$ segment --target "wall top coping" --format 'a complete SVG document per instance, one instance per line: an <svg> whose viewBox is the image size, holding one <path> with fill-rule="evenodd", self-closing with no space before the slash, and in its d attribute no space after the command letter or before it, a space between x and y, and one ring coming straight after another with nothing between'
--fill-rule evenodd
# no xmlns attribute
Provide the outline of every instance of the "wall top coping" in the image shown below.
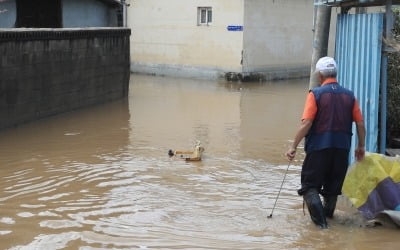
<svg viewBox="0 0 400 250"><path fill-rule="evenodd" d="M99 27L97 28L24 28L0 29L0 41L10 41L33 40L54 40L75 39L79 39L101 37L113 37L130 36L131 32L130 28L114 27Z"/></svg>

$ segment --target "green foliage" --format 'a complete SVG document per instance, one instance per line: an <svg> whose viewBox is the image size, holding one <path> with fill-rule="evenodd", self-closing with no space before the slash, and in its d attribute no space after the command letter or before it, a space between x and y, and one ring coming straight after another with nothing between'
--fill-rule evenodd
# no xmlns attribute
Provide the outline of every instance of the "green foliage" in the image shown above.
<svg viewBox="0 0 400 250"><path fill-rule="evenodd" d="M388 87L387 91L388 95L387 112L387 130L389 138L396 137L400 137L400 51L396 51L398 52L389 53L388 58ZM400 45L400 9L394 9L394 18L395 16L394 25L394 38L397 45Z"/></svg>

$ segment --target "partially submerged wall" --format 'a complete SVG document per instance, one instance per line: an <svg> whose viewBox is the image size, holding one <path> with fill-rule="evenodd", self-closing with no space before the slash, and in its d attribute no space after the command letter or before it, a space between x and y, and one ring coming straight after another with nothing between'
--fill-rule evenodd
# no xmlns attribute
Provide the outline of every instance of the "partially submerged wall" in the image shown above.
<svg viewBox="0 0 400 250"><path fill-rule="evenodd" d="M218 78L225 72L241 72L243 37L243 31L229 31L228 26L243 25L243 0L219 0L215 1L179 0L136 0L131 2L131 6L128 10L128 25L135 35L131 40L132 47L131 56L132 61L131 66L132 72L163 75L181 76L185 77ZM212 22L205 24L199 24L199 11L200 7L209 7L212 11Z"/></svg>
<svg viewBox="0 0 400 250"><path fill-rule="evenodd" d="M313 0L298 0L294 1L290 0L272 1L254 0L245 2L244 33L243 66L243 73L255 76L258 74L270 79L307 77L309 75L312 47Z"/></svg>
<svg viewBox="0 0 400 250"><path fill-rule="evenodd" d="M131 30L124 28L102 28L98 29L0 29L0 52L2 56L0 62L0 129L87 106L107 102L127 96L129 83L130 71L129 38Z"/></svg>
<svg viewBox="0 0 400 250"><path fill-rule="evenodd" d="M291 78L303 78L309 76L311 67L311 60L313 44L313 31L314 1L310 0L285 0L275 1L254 0L250 1L245 1L244 22L243 73L239 77L243 78L267 80ZM330 35L330 41L328 54L333 56L334 52L336 17L336 13L334 9L332 13Z"/></svg>

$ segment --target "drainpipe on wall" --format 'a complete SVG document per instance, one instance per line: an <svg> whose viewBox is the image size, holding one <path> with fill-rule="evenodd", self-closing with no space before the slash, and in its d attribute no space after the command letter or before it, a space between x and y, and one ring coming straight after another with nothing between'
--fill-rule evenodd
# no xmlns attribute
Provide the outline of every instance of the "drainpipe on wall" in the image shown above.
<svg viewBox="0 0 400 250"><path fill-rule="evenodd" d="M126 0L121 0L122 10L122 21L123 27L127 27L127 7Z"/></svg>
<svg viewBox="0 0 400 250"><path fill-rule="evenodd" d="M312 55L311 68L310 77L309 90L319 85L319 81L316 75L314 74L316 62L322 57L327 56L329 40L329 36L331 15L331 7L326 5L318 5L317 7L314 26L313 32L314 32L313 44Z"/></svg>

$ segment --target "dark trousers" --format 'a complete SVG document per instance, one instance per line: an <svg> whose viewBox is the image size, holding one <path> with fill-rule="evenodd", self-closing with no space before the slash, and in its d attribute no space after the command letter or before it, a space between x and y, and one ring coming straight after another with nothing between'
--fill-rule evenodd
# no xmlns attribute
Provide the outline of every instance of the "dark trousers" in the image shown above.
<svg viewBox="0 0 400 250"><path fill-rule="evenodd" d="M333 148L323 149L324 150L314 151L306 154L306 157L303 163L301 174L301 189L298 190L298 194L302 195L311 188L316 188L323 196L340 195L346 173L348 167L348 163L349 150Z"/></svg>

